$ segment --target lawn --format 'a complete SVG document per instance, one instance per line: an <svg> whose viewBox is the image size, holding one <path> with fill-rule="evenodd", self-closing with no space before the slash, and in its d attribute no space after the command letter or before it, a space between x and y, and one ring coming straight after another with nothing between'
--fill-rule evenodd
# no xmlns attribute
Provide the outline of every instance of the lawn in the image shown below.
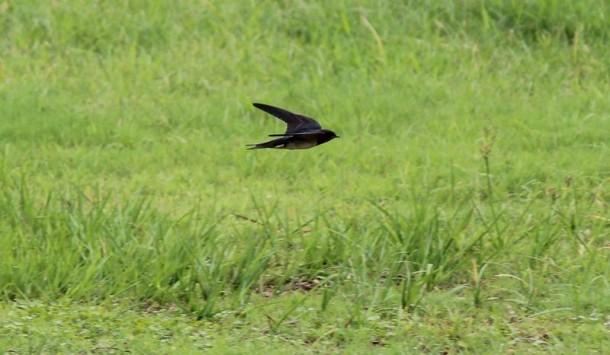
<svg viewBox="0 0 610 355"><path fill-rule="evenodd" d="M0 221L0 351L21 353L130 352L143 353L308 353L603 353L610 341L610 2L595 0L569 1L548 0L330 1L20 1L0 0ZM245 144L265 141L267 134L283 132L284 124L252 106L251 102L263 102L310 115L342 137L308 151L246 150Z"/></svg>

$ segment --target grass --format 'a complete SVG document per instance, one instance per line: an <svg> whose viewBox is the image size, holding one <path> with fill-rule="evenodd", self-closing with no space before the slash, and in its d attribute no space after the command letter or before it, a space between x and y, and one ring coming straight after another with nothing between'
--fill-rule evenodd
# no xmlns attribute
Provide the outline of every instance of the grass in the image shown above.
<svg viewBox="0 0 610 355"><path fill-rule="evenodd" d="M609 254L610 102L607 1L473 1L424 3L409 1L209 2L1 2L0 10L0 118L0 349L21 352L249 352L262 349L273 352L443 352L496 353L501 352L600 353L607 347L610 316ZM343 138L308 151L245 151L244 146L284 127L249 104L255 100L310 114Z"/></svg>

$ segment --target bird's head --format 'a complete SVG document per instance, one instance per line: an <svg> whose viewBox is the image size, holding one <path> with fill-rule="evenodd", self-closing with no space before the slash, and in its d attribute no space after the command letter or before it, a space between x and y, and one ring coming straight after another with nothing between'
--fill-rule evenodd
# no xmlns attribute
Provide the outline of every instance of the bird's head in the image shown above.
<svg viewBox="0 0 610 355"><path fill-rule="evenodd" d="M329 140L330 140L337 138L341 138L336 133L332 131L327 129L323 129L322 131L324 132L325 137Z"/></svg>
<svg viewBox="0 0 610 355"><path fill-rule="evenodd" d="M326 129L321 129L322 135L319 135L317 139L318 144L321 144L329 141L336 138L338 138L340 137L333 132L333 131Z"/></svg>

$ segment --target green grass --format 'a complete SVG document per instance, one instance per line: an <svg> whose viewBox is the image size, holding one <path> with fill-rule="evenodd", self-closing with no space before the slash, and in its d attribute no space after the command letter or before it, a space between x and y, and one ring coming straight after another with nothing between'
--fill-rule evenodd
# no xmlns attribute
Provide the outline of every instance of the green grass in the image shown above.
<svg viewBox="0 0 610 355"><path fill-rule="evenodd" d="M107 1L73 2L0 1L0 156L0 350L23 352L230 352L367 352L600 353L610 346L610 140L610 65L608 1L299 1ZM343 137L309 151L247 151L243 147L285 127L249 105L256 100L312 115Z"/></svg>

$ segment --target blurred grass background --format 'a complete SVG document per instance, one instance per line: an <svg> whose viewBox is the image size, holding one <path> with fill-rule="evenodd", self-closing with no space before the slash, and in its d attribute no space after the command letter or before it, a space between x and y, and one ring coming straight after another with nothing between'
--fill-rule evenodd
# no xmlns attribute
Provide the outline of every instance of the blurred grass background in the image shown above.
<svg viewBox="0 0 610 355"><path fill-rule="evenodd" d="M117 301L136 311L152 302L163 309L176 307L181 315L230 324L269 324L268 346L310 346L315 350L350 350L350 344L410 346L421 351L474 351L491 341L490 351L506 351L537 342L541 351L591 351L604 348L610 304L608 276L610 148L610 70L608 1L316 1L5 1L0 1L0 241L0 285L6 308L23 301L100 304ZM308 151L246 151L242 146L284 129L283 124L249 105L256 100L311 115L343 138ZM498 330L515 318L548 313L552 315L536 327L561 326L522 337ZM452 316L436 312L438 304L475 323L451 340L442 337L448 325L433 323L438 318L451 322ZM480 330L479 312L497 320L487 337L472 337ZM419 331L406 329L422 321L440 333L406 341ZM69 346L42 341L40 350L70 351L88 345L76 341ZM567 331L580 316L592 320L576 335ZM2 345L18 347L24 344L13 338ZM278 302L273 311L259 311L271 302ZM217 321L227 311L233 321ZM19 325L7 333L24 331Z"/></svg>

